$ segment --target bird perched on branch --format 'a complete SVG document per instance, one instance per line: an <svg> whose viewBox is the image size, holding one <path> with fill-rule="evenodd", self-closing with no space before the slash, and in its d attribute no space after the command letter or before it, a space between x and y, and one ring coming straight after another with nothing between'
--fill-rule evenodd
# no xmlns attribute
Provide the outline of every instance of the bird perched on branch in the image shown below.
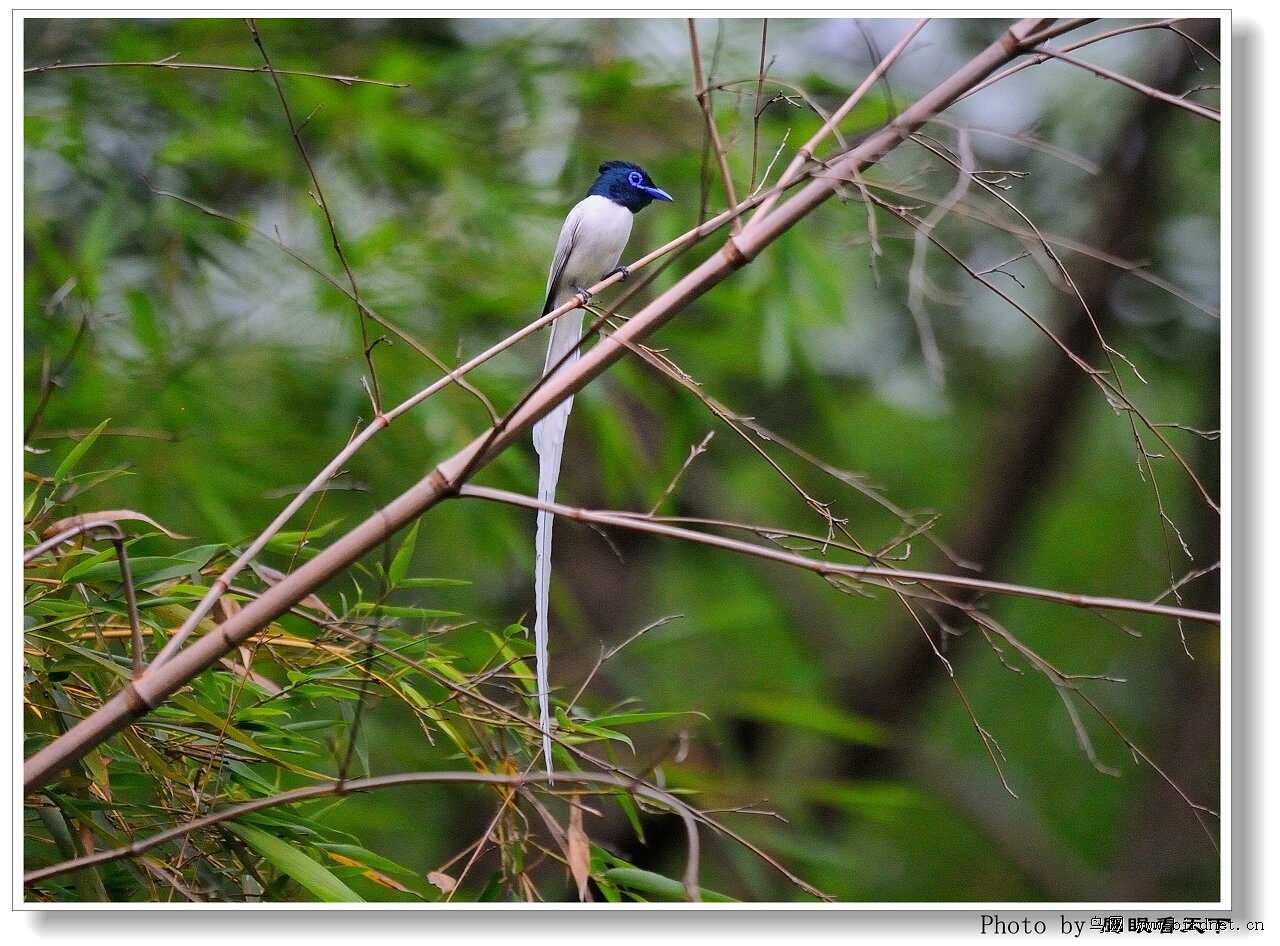
<svg viewBox="0 0 1280 946"><path fill-rule="evenodd" d="M599 166L599 175L584 198L571 209L563 225L549 274L543 316L579 296L583 306L591 299L587 288L616 272L628 273L618 262L629 237L634 215L655 200L672 201L670 195L658 188L643 169L625 161L608 161ZM552 776L551 731L548 697L548 602L553 515L541 509L537 514L535 575L535 650L540 727L548 776ZM533 427L533 441L539 457L538 499L546 504L554 501L567 425L573 399L570 395ZM578 360L584 315L581 306L566 313L554 322L544 370L544 378Z"/></svg>

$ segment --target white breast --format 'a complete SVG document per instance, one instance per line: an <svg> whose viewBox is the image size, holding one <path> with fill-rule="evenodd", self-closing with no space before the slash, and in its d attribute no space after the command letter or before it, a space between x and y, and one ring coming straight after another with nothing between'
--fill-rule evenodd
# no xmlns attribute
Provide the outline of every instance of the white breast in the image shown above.
<svg viewBox="0 0 1280 946"><path fill-rule="evenodd" d="M579 202L571 211L565 222L558 251L567 248L568 256L556 286L556 305L562 304L572 296L576 285L587 289L617 266L630 234L634 215L631 211L602 196L592 194Z"/></svg>

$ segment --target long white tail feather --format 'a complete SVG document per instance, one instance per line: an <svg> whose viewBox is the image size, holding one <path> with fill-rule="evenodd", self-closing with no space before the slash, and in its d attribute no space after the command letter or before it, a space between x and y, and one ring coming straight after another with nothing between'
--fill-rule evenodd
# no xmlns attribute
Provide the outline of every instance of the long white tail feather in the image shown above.
<svg viewBox="0 0 1280 946"><path fill-rule="evenodd" d="M548 669L548 622L553 514L539 509L537 516L535 551L535 652L539 721L548 780L553 781ZM571 395L533 427L533 439L539 462L538 500L545 503L554 502L572 399ZM565 314L554 324L544 372L548 372L564 359L563 368L578 359L576 347L580 341L584 314L580 309Z"/></svg>

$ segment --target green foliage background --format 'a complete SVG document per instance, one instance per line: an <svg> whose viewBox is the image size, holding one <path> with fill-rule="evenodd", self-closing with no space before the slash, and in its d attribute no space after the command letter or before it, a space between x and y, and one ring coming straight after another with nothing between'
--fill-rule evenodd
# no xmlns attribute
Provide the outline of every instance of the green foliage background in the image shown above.
<svg viewBox="0 0 1280 946"><path fill-rule="evenodd" d="M633 746L612 744L618 764L661 776L739 831L816 887L843 901L1216 900L1219 854L1187 804L1096 715L1082 711L1105 775L1082 752L1063 701L1025 661L964 621L943 634L944 664L894 596L868 588L844 595L812 575L675 542L560 524L553 587L552 684L586 714L657 711L675 715L623 727ZM343 277L274 89L262 73L138 66L28 72L25 83L24 372L30 475L50 479L78 441L110 418L69 479L39 495L57 500L43 521L96 509L137 509L192 541L147 534L130 551L168 565L186 554L189 578L224 546L243 547L371 416L358 321L346 296L273 244L276 239L342 284ZM880 210L873 257L867 208L852 187L664 329L655 341L712 396L914 512L938 515L932 533L951 544L990 525L1005 536L983 576L1061 590L1148 600L1217 558L1217 517L1169 457L1142 472L1128 421L1090 383L1061 398L1059 425L1011 522L974 522L1016 448L1037 387L1061 357L1026 320L933 250L926 304L945 360L946 385L931 382L909 306L913 232ZM607 158L635 159L677 200L639 215L625 261L676 237L723 203L692 85L683 21L270 20L258 24L276 69L374 78L398 88L292 75L281 78L366 303L448 363L464 360L536 316L560 220ZM1205 431L1218 427L1218 126L1169 109L1150 148L1161 171L1158 203L1131 211L1147 267L1186 298L1130 276L1107 295L1106 337L1134 366L1125 381L1147 417ZM784 480L688 394L634 361L617 366L576 400L560 494L571 505L649 510L697 444L715 432L661 511L823 532L823 523ZM1113 619L1022 598L989 598L987 612L1066 673L1124 678L1081 682L1111 720L1197 803L1218 808L1218 638L1198 628L1148 618ZM966 101L955 117L1024 138L973 135L979 167L1028 173L998 178L1006 195L1045 231L1092 246L1107 221L1108 160L1143 98L1064 64L1046 64ZM528 656L533 516L478 501L452 501L421 520L405 575L387 602L407 609L391 637L424 661L480 670L494 648ZM480 787L418 786L350 797L236 829L238 839L288 876L266 898L325 897L271 840L342 839L404 888L336 872L366 899L438 899L427 879L485 831L495 799ZM467 767L455 745L419 727L401 696L325 689L300 657L287 712L291 736L262 750L299 768L267 777L266 792L335 770L357 711L360 770L375 773ZM476 399L451 388L382 432L290 529L354 526L488 426ZM27 20L25 65L96 61L262 65L241 20ZM800 88L826 110L842 102L903 25L771 21L766 98ZM750 176L760 23L699 23L720 122L740 184ZM842 127L848 137L878 125L1003 27L1002 23L937 23ZM857 490L778 450L776 460L871 549L884 548L911 567L955 570L921 536L899 545L903 524ZM639 814L644 839L616 805L585 822L600 858L679 878L684 844L670 816ZM733 840L709 835L701 879L706 888L748 901L805 899L783 876ZM919 145L902 148L868 177L926 215L956 174ZM538 335L471 376L500 409L513 405L539 373L544 339ZM781 167L821 122L796 98L775 101L760 117L758 169L782 147ZM393 339L373 349L384 403L394 405L440 375L412 346ZM954 212L937 235L977 269L1018 256L1018 241ZM1129 74L1185 53L1181 38L1154 30L1096 46L1097 58ZM1009 264L1029 308L1058 326L1066 303L1026 258ZM400 543L325 592L336 612L372 595ZM528 446L506 452L478 481L532 494L537 466ZM489 850L458 893L466 898L520 896L495 880L520 873ZM38 897L144 899L158 895L118 868L102 890L45 887ZM1169 436L1216 496L1217 443L1172 427ZM211 674L173 712L229 712L235 697ZM660 270L646 296L663 290L720 244L715 238ZM53 861L49 823L31 814L28 866ZM1186 605L1217 609L1215 571L1181 588ZM537 884L548 899L573 896L565 870L545 862ZM600 653L664 617L663 622L590 674ZM285 571L303 552L281 540L263 563ZM1008 794L973 721L998 741ZM531 758L520 741L504 743L519 768ZM940 122L930 134L954 144L956 128ZM1088 259L1063 250L1072 271ZM35 745L50 733L29 721Z"/></svg>

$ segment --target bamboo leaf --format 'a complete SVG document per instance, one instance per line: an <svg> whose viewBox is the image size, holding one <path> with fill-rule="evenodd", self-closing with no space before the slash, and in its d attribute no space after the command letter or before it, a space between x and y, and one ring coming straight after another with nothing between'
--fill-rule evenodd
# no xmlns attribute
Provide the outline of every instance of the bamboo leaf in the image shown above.
<svg viewBox="0 0 1280 946"><path fill-rule="evenodd" d="M439 577L404 577L398 583L399 587L408 588L443 587L462 586L469 586L473 583L466 579Z"/></svg>
<svg viewBox="0 0 1280 946"><path fill-rule="evenodd" d="M188 562L177 562L169 556L129 557L130 573L136 585L161 582L168 579L193 575L201 569L199 564ZM68 570L64 577L66 582L90 582L120 578L120 566L111 549L110 560L83 562Z"/></svg>
<svg viewBox="0 0 1280 946"><path fill-rule="evenodd" d="M456 611L401 605L389 605L376 602L358 602L353 611L358 614L376 614L388 617L394 617L415 620L424 620L461 617L461 613Z"/></svg>
<svg viewBox="0 0 1280 946"><path fill-rule="evenodd" d="M688 897L684 884L677 880L652 872L635 868L613 868L604 872L605 877L623 888L633 892L668 901L687 901ZM704 902L738 902L732 897L699 887L699 893Z"/></svg>
<svg viewBox="0 0 1280 946"><path fill-rule="evenodd" d="M650 711L630 713L601 715L585 721L590 725L608 727L624 725L631 725L690 715L688 711Z"/></svg>
<svg viewBox="0 0 1280 946"><path fill-rule="evenodd" d="M106 418L96 428L76 444L56 469L53 479L55 486L60 484L73 469L82 457L98 438L101 433L110 422L112 418Z"/></svg>
<svg viewBox="0 0 1280 946"><path fill-rule="evenodd" d="M578 721L571 723L560 714L561 720L561 725L566 736L586 733L611 741L623 743L634 753L635 749L633 741L624 734L595 724L591 722L585 722Z"/></svg>
<svg viewBox="0 0 1280 946"><path fill-rule="evenodd" d="M400 586L407 576L416 546L419 525L422 520L417 520L408 531L403 541L400 545L388 568L388 579L391 586L395 587Z"/></svg>
<svg viewBox="0 0 1280 946"><path fill-rule="evenodd" d="M888 735L884 728L872 720L846 713L815 701L769 695L744 697L739 703L740 711L760 721L771 722L808 730L856 744L879 746L888 742Z"/></svg>
<svg viewBox="0 0 1280 946"><path fill-rule="evenodd" d="M227 829L240 838L275 868L291 877L323 902L365 902L358 894L320 864L296 848L277 837L250 825L232 822L226 825Z"/></svg>

